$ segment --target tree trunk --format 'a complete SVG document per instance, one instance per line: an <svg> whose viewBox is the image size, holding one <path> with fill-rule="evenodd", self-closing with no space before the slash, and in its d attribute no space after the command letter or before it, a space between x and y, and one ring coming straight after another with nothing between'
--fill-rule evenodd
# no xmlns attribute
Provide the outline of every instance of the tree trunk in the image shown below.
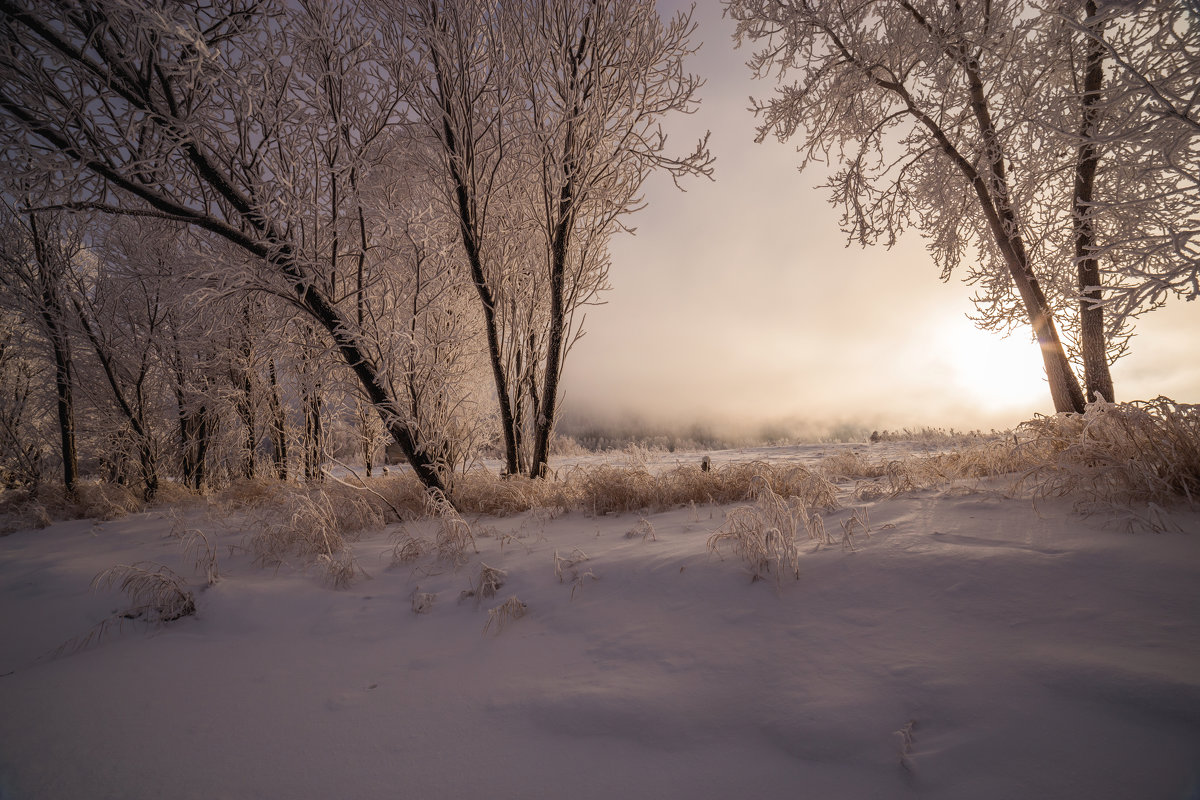
<svg viewBox="0 0 1200 800"><path fill-rule="evenodd" d="M577 97L572 104L572 115L567 118L561 160L563 181L556 204L556 223L552 231L550 285L551 303L546 358L541 401L542 406L536 420L534 453L530 473L531 477L545 477L548 470L549 447L557 412L557 399L565 332L565 272L576 216L576 172L578 165L576 159L576 124L581 110ZM592 17L585 18L578 45L571 52L571 66L568 83L573 93L579 90L577 81L579 69L591 47L590 25Z"/></svg>
<svg viewBox="0 0 1200 800"><path fill-rule="evenodd" d="M370 428L370 412L361 397L356 397L355 404L356 416L359 426L359 435L360 447L364 463L366 476L371 478L373 471L373 457L376 439Z"/></svg>
<svg viewBox="0 0 1200 800"><path fill-rule="evenodd" d="M73 396L71 380L71 356L67 334L63 321L62 304L58 281L58 271L47 262L48 256L35 213L29 213L28 220L38 266L38 275L41 297L41 313L51 345L55 369L56 395L65 491L68 497L74 497L78 479L78 459L75 432Z"/></svg>
<svg viewBox="0 0 1200 800"><path fill-rule="evenodd" d="M571 181L564 185L560 199L560 208L565 212L554 233L550 284L551 302L547 350L540 411L535 420L535 435L534 450L530 471L530 477L545 477L548 470L549 445L553 431L557 409L557 398L564 337L565 317L563 298L565 290L565 268L574 216L569 209L573 201Z"/></svg>
<svg viewBox="0 0 1200 800"><path fill-rule="evenodd" d="M1054 322L1052 310L1031 268L1016 214L1012 208L1003 150L988 106L979 62L974 56L964 56L961 62L970 89L972 110L978 124L986 172L981 174L967 162L968 176L976 193L996 243L1006 262L1011 277L1022 299L1039 345L1056 412L1082 413L1084 409L1083 393L1067 358ZM950 145L950 152L958 153L943 135L943 149Z"/></svg>
<svg viewBox="0 0 1200 800"><path fill-rule="evenodd" d="M52 333L55 368L55 375L58 419L59 423L65 491L68 497L74 497L78 480L78 457L76 444L72 386L70 376L71 363L69 350L61 339L61 332Z"/></svg>
<svg viewBox="0 0 1200 800"><path fill-rule="evenodd" d="M474 168L451 124L454 114L447 88L445 67L435 47L431 52L439 96L438 101L442 115L441 136L453 185L461 237L475 287L483 309L489 358L496 390L505 448L505 473L518 474L518 434L510 397L508 377L505 372L501 351L496 314L496 300L483 269L481 247L478 235L478 224L472 197L466 182L466 176ZM440 26L436 5L431 5L434 26Z"/></svg>
<svg viewBox="0 0 1200 800"><path fill-rule="evenodd" d="M269 400L271 411L271 433L273 450L272 456L277 478L282 481L288 481L288 460L286 430L286 418L279 393L275 362L273 358L269 362L269 383L270 387Z"/></svg>
<svg viewBox="0 0 1200 800"><path fill-rule="evenodd" d="M319 383L315 388L304 390L302 399L305 423L304 438L304 451L305 479L309 482L319 481L323 478L321 467L323 460L324 441L321 406L321 392Z"/></svg>
<svg viewBox="0 0 1200 800"><path fill-rule="evenodd" d="M1093 36L1085 36L1086 58L1084 69L1080 141L1077 154L1073 216L1075 231L1075 256L1078 280L1081 347L1085 370L1086 402L1101 400L1114 403L1114 386L1109 368L1104 308L1098 304L1102 300L1101 275L1098 260L1094 255L1096 239L1093 199L1097 169L1101 156L1097 140L1099 113L1096 105L1100 99L1103 82L1104 49L1099 39L1104 21L1097 21L1097 6L1095 0L1088 0L1085 6L1085 24Z"/></svg>

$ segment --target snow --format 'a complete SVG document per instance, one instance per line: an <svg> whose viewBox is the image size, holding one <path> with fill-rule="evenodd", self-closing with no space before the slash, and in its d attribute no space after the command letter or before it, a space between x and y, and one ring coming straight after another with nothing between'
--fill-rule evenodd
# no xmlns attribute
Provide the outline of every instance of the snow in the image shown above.
<svg viewBox="0 0 1200 800"><path fill-rule="evenodd" d="M852 549L803 543L800 580L751 582L745 566L706 552L706 540L731 507L704 506L642 516L541 513L472 520L479 553L455 571L429 558L390 568L393 527L363 537L353 547L369 577L343 590L330 589L318 570L255 568L244 551L232 548L253 531L185 510L186 522L219 539L221 580L206 589L160 510L109 522L72 521L0 538L0 798L1200 798L1200 512L1175 510L1178 532L1131 532L1103 518L1074 514L1068 500L1040 504L1009 495L1007 480L974 483L862 504L848 503L824 522L838 532L852 504L870 508L871 535L855 534ZM92 576L117 563L165 563L190 580L198 615L150 629L133 622L76 652L49 654L129 603L115 591L90 591ZM508 571L494 599L459 598L478 577L481 563ZM528 614L484 633L489 609L516 595ZM426 614L412 612L412 593L436 593ZM555 574L555 554L578 563Z"/></svg>

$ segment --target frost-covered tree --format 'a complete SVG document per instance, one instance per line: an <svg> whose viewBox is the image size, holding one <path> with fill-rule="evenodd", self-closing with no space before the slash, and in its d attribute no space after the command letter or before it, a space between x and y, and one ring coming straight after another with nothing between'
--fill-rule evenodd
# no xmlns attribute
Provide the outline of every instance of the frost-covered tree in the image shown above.
<svg viewBox="0 0 1200 800"><path fill-rule="evenodd" d="M1158 306L1171 295L1192 299L1200 294L1200 25L1195 4L1170 0L1095 0L1052 10L1087 48L1088 65L1103 67L1100 89L1093 103L1098 123L1091 139L1100 156L1100 174L1090 208L1100 231L1091 254L1098 260L1114 263L1123 280L1106 294L1102 305L1119 318L1131 317Z"/></svg>
<svg viewBox="0 0 1200 800"><path fill-rule="evenodd" d="M608 236L620 228L619 219L638 208L640 187L650 172L661 168L676 177L708 174L711 160L702 141L690 155L669 157L660 123L669 112L693 110L700 81L682 70L694 28L687 14L664 23L648 0L546 0L497 4L474 0L437 0L419 4L399 4L406 29L406 72L411 76L407 104L436 146L435 173L440 175L447 206L457 218L465 259L480 302L497 397L508 473L543 474L557 411L559 377L582 310L605 286Z"/></svg>
<svg viewBox="0 0 1200 800"><path fill-rule="evenodd" d="M68 495L74 494L79 475L75 413L73 362L68 311L66 297L68 272L80 246L80 228L60 212L43 214L21 211L20 204L29 207L29 193L21 192L19 197L6 198L0 206L0 287L3 291L4 305L27 325L39 331L50 352L53 372L64 487ZM20 438L22 431L14 425L7 430L12 436ZM14 372L11 386L16 392L20 377ZM25 404L14 402L19 393L14 396L13 408L23 408ZM10 364L15 371L18 362L10 358ZM16 448L25 453L26 444ZM9 354L14 352L10 343Z"/></svg>
<svg viewBox="0 0 1200 800"><path fill-rule="evenodd" d="M163 237L147 235L145 229L120 218L108 220L94 245L78 258L72 271L70 301L78 325L99 369L98 379L87 383L94 404L112 414L118 422L110 427L112 453L136 458L144 498L151 501L157 493L161 482L162 422L166 417L167 393L160 355L166 338L174 293L167 260L169 246L152 246L163 242Z"/></svg>
<svg viewBox="0 0 1200 800"><path fill-rule="evenodd" d="M729 0L727 10L738 22L738 40L762 43L750 66L760 78L775 73L782 84L774 97L755 106L764 119L758 136L803 137L804 163L835 160L840 165L827 186L853 241L891 244L904 227L920 228L944 279L965 263L967 281L980 288L975 298L982 326L1006 330L1027 322L1039 343L1056 410L1081 411L1086 397L1068 356L1085 366L1087 397L1114 398L1108 364L1124 350L1129 317L1146 307L1138 300L1106 318L1103 311L1138 292L1131 263L1141 262L1153 285L1180 268L1180 260L1151 254L1144 242L1125 235L1179 209L1163 203L1160 190L1170 169L1159 158L1160 129L1149 126L1142 141L1118 131L1118 121L1138 99L1136 92L1120 96L1105 73L1104 52L1092 45L1107 27L1092 3L1064 0L1045 11L1021 0L940 3L875 1ZM1176 202L1195 203L1195 192L1173 194Z"/></svg>
<svg viewBox="0 0 1200 800"><path fill-rule="evenodd" d="M339 92L327 79L346 70L327 70L322 58L311 58L313 30L293 4L269 0L226 0L214 3L130 0L0 1L0 145L9 167L60 178L60 205L134 215L157 216L191 225L237 249L242 260L225 274L228 281L285 296L326 335L425 485L438 490L444 485L414 423L400 402L386 356L356 316L353 265L343 271L341 261L355 206L340 200L342 190L354 191L350 173L362 158L345 156L340 148L368 155L380 132L401 121L390 94L399 83L380 54L391 50L373 3L338 8L354 41L337 41L337 53L351 59L353 108L331 117L329 100ZM320 12L321 3L299 6Z"/></svg>
<svg viewBox="0 0 1200 800"><path fill-rule="evenodd" d="M688 12L664 22L648 0L593 0L589 3L537 0L517 5L519 55L516 59L524 134L530 144L536 171L536 228L541 234L540 270L545 280L549 304L531 475L545 474L557 411L560 374L580 321L576 314L606 286L608 238L621 228L623 218L639 208L641 185L654 170L666 171L677 183L681 177L710 175L712 159L703 140L684 156L669 155L661 121L669 113L694 111L701 80L683 70L683 60L695 50L690 40L695 28Z"/></svg>
<svg viewBox="0 0 1200 800"><path fill-rule="evenodd" d="M0 486L8 488L18 485L26 485L36 489L44 478L45 460L40 428L42 415L39 399L41 384L38 373L43 371L44 360L37 358L38 343L30 335L30 329L20 315L0 309Z"/></svg>

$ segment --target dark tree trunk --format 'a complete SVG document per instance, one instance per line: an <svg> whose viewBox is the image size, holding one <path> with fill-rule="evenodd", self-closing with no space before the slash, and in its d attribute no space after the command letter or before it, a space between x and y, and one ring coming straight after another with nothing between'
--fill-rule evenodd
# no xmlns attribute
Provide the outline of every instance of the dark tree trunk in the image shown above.
<svg viewBox="0 0 1200 800"><path fill-rule="evenodd" d="M549 447L555 421L559 380L561 369L565 322L564 296L565 288L565 269L573 223L571 185L569 179L562 191L560 207L564 214L554 233L550 284L551 302L547 349L541 397L541 408L535 419L535 440L530 472L530 477L545 477L548 470Z"/></svg>
<svg viewBox="0 0 1200 800"><path fill-rule="evenodd" d="M1085 371L1086 401L1102 400L1114 403L1114 387L1109 367L1104 308L1098 305L1102 298L1102 278L1098 260L1094 254L1096 244L1095 211L1092 205L1097 171L1101 155L1097 139L1099 124L1099 112L1096 105L1100 99L1103 82L1104 48L1098 39L1104 21L1097 21L1097 5L1095 0L1088 0L1085 5L1085 22L1093 36L1085 36L1086 58L1084 67L1080 143L1077 154L1073 216L1075 229L1075 255L1078 277L1081 348Z"/></svg>
<svg viewBox="0 0 1200 800"><path fill-rule="evenodd" d="M483 266L476 206L465 179L473 167L471 155L466 149L470 142L462 143L451 125L454 113L446 77L445 66L434 47L432 57L439 95L438 99L443 117L441 134L453 185L459 227L473 282L481 302L484 318L490 365L496 390L505 450L505 472L510 475L519 473L518 437L508 378L504 369L496 311L496 298L488 282ZM441 26L435 5L431 4L434 26Z"/></svg>
<svg viewBox="0 0 1200 800"><path fill-rule="evenodd" d="M78 480L78 457L76 445L72 384L70 376L71 368L70 354L64 340L60 339L62 331L51 335L56 339L53 346L55 365L55 375L57 406L57 414L59 423L64 483L68 497L74 496Z"/></svg>
<svg viewBox="0 0 1200 800"><path fill-rule="evenodd" d="M270 387L269 398L271 419L272 458L277 478L283 482L289 478L286 427L286 418L282 402L279 393L275 363L272 358L269 362L269 383Z"/></svg>
<svg viewBox="0 0 1200 800"><path fill-rule="evenodd" d="M572 106L572 115L567 119L561 159L563 181L556 204L556 223L551 233L550 295L551 303L546 357L541 398L541 409L536 418L534 450L530 473L531 477L545 477L548 471L549 447L556 419L559 380L562 366L566 320L566 310L564 304L566 266L577 214L576 179L576 125L581 109L576 98ZM590 27L591 17L587 17L583 26L578 44L572 51L569 85L573 92L578 91L578 74L591 46Z"/></svg>
<svg viewBox="0 0 1200 800"><path fill-rule="evenodd" d="M28 219L37 263L41 297L41 314L51 346L55 370L56 400L65 491L69 498L74 496L78 480L78 457L76 444L69 340L63 321L62 301L59 284L60 276L59 266L48 263L49 258L36 216L30 212Z"/></svg>
<svg viewBox="0 0 1200 800"><path fill-rule="evenodd" d="M983 207L997 245L1004 256L1011 276L1024 304L1040 348L1055 410L1059 412L1081 413L1084 409L1083 393L1068 360L1055 325L1051 308L1031 267L1016 215L1012 207L1004 156L986 98L978 60L970 56L964 58L963 64L972 96L972 108L979 126L987 172L984 176L976 173L972 182Z"/></svg>
<svg viewBox="0 0 1200 800"><path fill-rule="evenodd" d="M305 429L304 434L304 451L305 479L310 482L321 481L323 477L321 466L323 462L324 441L321 402L321 391L319 383L315 388L304 390L302 400L304 408Z"/></svg>
<svg viewBox="0 0 1200 800"><path fill-rule="evenodd" d="M235 405L236 412L244 428L243 450L241 467L242 475L247 480L253 479L257 471L257 439L256 434L257 416L253 400L253 386L249 369L244 365L237 372L235 384L238 393Z"/></svg>

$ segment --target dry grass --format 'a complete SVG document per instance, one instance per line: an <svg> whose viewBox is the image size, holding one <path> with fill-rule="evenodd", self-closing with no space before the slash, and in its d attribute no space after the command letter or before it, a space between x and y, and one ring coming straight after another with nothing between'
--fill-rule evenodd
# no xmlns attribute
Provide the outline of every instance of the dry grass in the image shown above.
<svg viewBox="0 0 1200 800"><path fill-rule="evenodd" d="M423 614L431 611L437 597L436 593L421 592L419 586L416 586L410 597L412 611L416 614Z"/></svg>
<svg viewBox="0 0 1200 800"><path fill-rule="evenodd" d="M976 480L1019 473L1046 462L1053 450L1046 443L1018 437L999 436L989 439L977 439L971 446L948 452L912 456L901 459L872 461L861 452L853 451L830 456L821 463L821 471L832 482L855 482L851 495L859 501L871 501L929 489L946 489L963 480Z"/></svg>
<svg viewBox="0 0 1200 800"><path fill-rule="evenodd" d="M495 597L507 578L507 573L503 570L493 568L481 563L480 575L477 582L472 581L469 589L461 591L459 598L459 602L465 599L474 598L477 607L483 599Z"/></svg>
<svg viewBox="0 0 1200 800"><path fill-rule="evenodd" d="M487 633L495 623L497 636L507 624L526 615L528 609L527 605L515 596L508 597L504 602L488 611L488 619L483 629L483 634Z"/></svg>
<svg viewBox="0 0 1200 800"><path fill-rule="evenodd" d="M707 540L707 550L719 554L726 547L749 566L753 582L772 576L780 589L784 575L799 579L799 553L796 540L798 521L808 519L808 511L803 502L795 498L790 501L774 491L766 479L759 479L754 483L753 492L756 502L754 506L737 506L727 514L725 524Z"/></svg>
<svg viewBox="0 0 1200 800"><path fill-rule="evenodd" d="M1151 401L1118 404L1092 403L1083 415L1063 415L1039 418L1024 424L1020 430L1030 445L1047 454L1028 468L1021 482L1037 498L1075 496L1077 509L1085 512L1123 510L1144 506L1150 514L1145 519L1151 523L1156 509L1182 502L1195 506L1200 499L1200 406L1177 403L1163 396Z"/></svg>
<svg viewBox="0 0 1200 800"><path fill-rule="evenodd" d="M403 532L394 539L392 552L391 567L395 568L414 561L425 555L429 550L429 544L426 540L414 537L405 532Z"/></svg>
<svg viewBox="0 0 1200 800"><path fill-rule="evenodd" d="M554 572L560 583L569 583L571 587L570 597L573 601L576 591L580 591L588 579L595 581L599 579L594 572L579 568L580 563L587 562L591 558L579 548L575 548L568 557L562 557L556 549L553 554Z"/></svg>
<svg viewBox="0 0 1200 800"><path fill-rule="evenodd" d="M129 597L133 605L115 615L124 619L138 619L157 624L173 621L196 613L196 607L192 593L186 590L184 579L167 567L142 561L131 565L117 565L98 574L92 581L92 590L115 586Z"/></svg>
<svg viewBox="0 0 1200 800"><path fill-rule="evenodd" d="M481 569L478 584L473 586L472 590L475 597L482 599L495 597L507 578L507 573L503 570L493 568L481 563Z"/></svg>
<svg viewBox="0 0 1200 800"><path fill-rule="evenodd" d="M439 560L456 568L465 563L469 559L468 548L477 555L478 551L471 527L443 495L439 493L428 496L428 514L438 520L438 528L435 541L435 547Z"/></svg>
<svg viewBox="0 0 1200 800"><path fill-rule="evenodd" d="M884 476L886 472L886 462L878 461L872 461L859 451L844 451L823 459L820 465L821 472L829 479L836 482L841 481L878 478Z"/></svg>
<svg viewBox="0 0 1200 800"><path fill-rule="evenodd" d="M798 464L776 465L758 462L723 465L706 471L695 465L683 465L656 475L638 463L629 466L601 465L573 466L560 476L546 480L534 480L519 476L500 478L484 470L474 470L461 477L455 484L454 502L460 512L493 515L514 514L533 509L549 509L554 513L578 511L594 515L631 512L655 512L699 504L725 504L744 500L749 496L751 483L757 477L764 480L779 494L802 497L808 505L826 508L836 508L836 487L818 472Z"/></svg>
<svg viewBox="0 0 1200 800"><path fill-rule="evenodd" d="M1176 503L1200 503L1200 406L1184 404L1160 396L1154 400L1118 404L1096 403L1088 406L1085 413L1038 417L1019 426L1013 434L974 438L973 445L954 451L876 463L857 453L840 454L824 461L821 469L834 481L856 480L853 497L866 501L928 489L949 489L962 481L1016 475L1014 491L1025 492L1037 500L1055 497L1074 497L1077 511L1114 513L1132 526L1159 530L1170 526L1164 509Z"/></svg>
<svg viewBox="0 0 1200 800"><path fill-rule="evenodd" d="M639 521L633 528L626 532L625 537L629 539L637 538L641 538L643 542L650 541L656 541L656 537L653 525L649 520L643 517Z"/></svg>
<svg viewBox="0 0 1200 800"><path fill-rule="evenodd" d="M261 501L256 511L258 532L250 538L249 548L259 566L279 566L289 557L297 557L309 564L317 564L322 567L326 578L337 588L348 586L363 572L350 551L349 540L363 530L383 527L384 519L378 507L372 505L365 496L348 490L334 491L288 487L290 491L277 492L266 501Z"/></svg>
<svg viewBox="0 0 1200 800"><path fill-rule="evenodd" d="M86 633L65 642L49 654L51 658L79 651L99 642L114 625L120 630L130 621L161 625L196 614L194 595L187 588L183 578L166 566L143 561L129 565L116 565L96 575L91 582L91 590L108 589L115 586L129 598L131 605L103 620Z"/></svg>
<svg viewBox="0 0 1200 800"><path fill-rule="evenodd" d="M198 529L183 529L178 534L186 554L193 559L193 568L198 572L204 575L207 585L214 585L219 579L219 573L217 553L216 547L206 534Z"/></svg>
<svg viewBox="0 0 1200 800"><path fill-rule="evenodd" d="M143 509L145 505L140 496L121 485L99 482L79 482L74 499L67 498L63 485L43 484L34 491L24 488L0 491L0 535L26 529L42 529L59 520L88 519L107 521L118 519ZM175 494L168 491L168 496Z"/></svg>
<svg viewBox="0 0 1200 800"><path fill-rule="evenodd" d="M79 481L74 498L68 498L62 484L43 484L34 491L24 488L0 491L0 535L31 528L38 529L47 527L57 521L83 519L110 521L123 518L151 507L182 507L200 502L199 496L185 486L169 481L163 481L153 502L147 505L140 493L122 485L100 481Z"/></svg>

